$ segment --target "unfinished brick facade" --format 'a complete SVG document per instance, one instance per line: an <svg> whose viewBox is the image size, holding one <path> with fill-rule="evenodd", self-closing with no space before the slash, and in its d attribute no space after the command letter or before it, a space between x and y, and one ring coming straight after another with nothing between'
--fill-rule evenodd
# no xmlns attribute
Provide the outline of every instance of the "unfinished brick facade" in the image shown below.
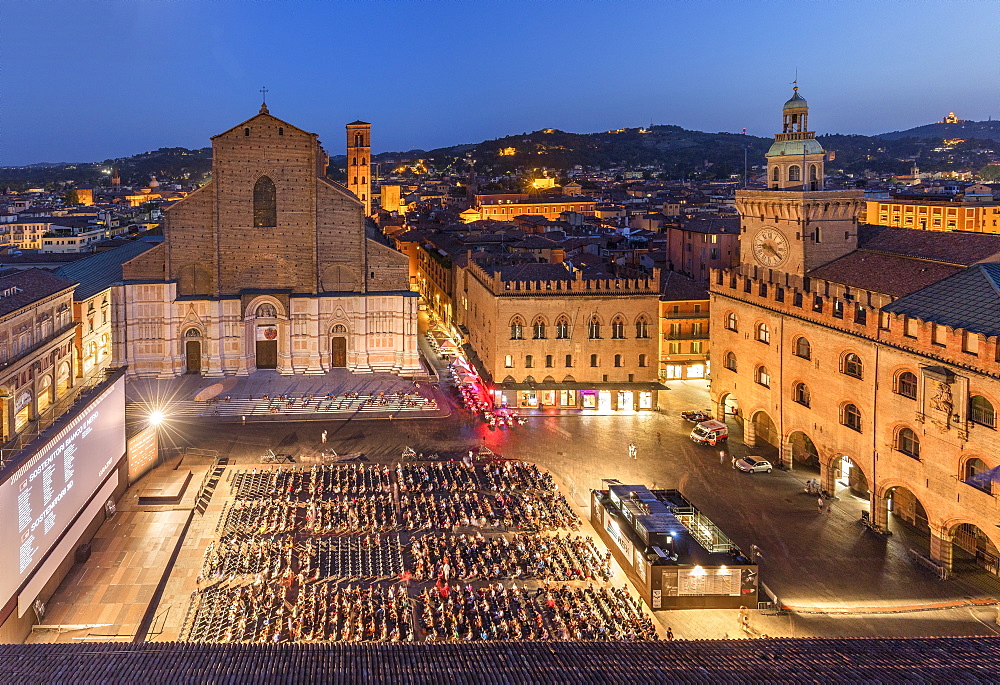
<svg viewBox="0 0 1000 685"><path fill-rule="evenodd" d="M126 330L116 337L116 357L134 376L167 377L196 372L207 376L246 375L260 368L272 368L283 374L319 374L340 366L356 372L386 371L405 374L420 372L416 340L417 297L408 290L407 257L366 236L364 207L357 196L324 176L328 158L316 136L274 117L262 106L260 114L213 138L213 181L166 211L165 243L124 265L125 292L115 314Z"/></svg>

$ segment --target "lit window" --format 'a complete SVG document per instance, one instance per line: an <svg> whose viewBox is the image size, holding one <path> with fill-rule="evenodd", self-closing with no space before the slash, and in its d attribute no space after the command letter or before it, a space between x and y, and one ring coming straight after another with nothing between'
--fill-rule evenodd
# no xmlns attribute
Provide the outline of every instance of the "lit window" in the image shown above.
<svg viewBox="0 0 1000 685"><path fill-rule="evenodd" d="M969 406L969 420L974 423L992 428L995 428L995 411L991 402L984 397L979 395L974 395L970 397Z"/></svg>

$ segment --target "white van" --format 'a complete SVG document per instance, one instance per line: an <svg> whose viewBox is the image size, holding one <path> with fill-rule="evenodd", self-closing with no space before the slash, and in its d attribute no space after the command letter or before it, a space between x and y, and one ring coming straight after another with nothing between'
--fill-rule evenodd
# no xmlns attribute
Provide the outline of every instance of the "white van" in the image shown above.
<svg viewBox="0 0 1000 685"><path fill-rule="evenodd" d="M728 428L723 422L716 420L709 420L697 424L690 434L690 438L694 441L700 444L707 444L713 446L728 439Z"/></svg>

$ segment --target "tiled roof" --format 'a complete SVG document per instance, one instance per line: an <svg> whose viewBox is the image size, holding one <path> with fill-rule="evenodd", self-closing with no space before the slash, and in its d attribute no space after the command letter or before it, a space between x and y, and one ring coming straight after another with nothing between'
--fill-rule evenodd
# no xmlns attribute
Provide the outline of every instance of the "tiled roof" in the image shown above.
<svg viewBox="0 0 1000 685"><path fill-rule="evenodd" d="M707 284L697 282L693 279L679 272L667 270L661 270L661 300L709 300Z"/></svg>
<svg viewBox="0 0 1000 685"><path fill-rule="evenodd" d="M56 275L78 283L74 298L79 301L89 298L111 286L122 281L122 264L131 259L154 247L153 243L141 241L131 241L126 244L116 248L96 253L83 259L75 261L58 269Z"/></svg>
<svg viewBox="0 0 1000 685"><path fill-rule="evenodd" d="M988 336L1000 336L1000 262L976 265L900 299L883 308L886 311Z"/></svg>
<svg viewBox="0 0 1000 685"><path fill-rule="evenodd" d="M896 297L902 297L961 271L961 267L937 262L914 259L908 257L861 250L857 250L809 272L810 277L823 279L864 290L868 290Z"/></svg>
<svg viewBox="0 0 1000 685"><path fill-rule="evenodd" d="M18 289L9 295L0 297L0 316L4 316L43 298L48 297L73 286L74 282L59 277L48 271L36 268L15 272L0 279L0 294L14 288Z"/></svg>
<svg viewBox="0 0 1000 685"><path fill-rule="evenodd" d="M127 682L354 683L520 683L785 682L995 682L1000 660L1000 639L993 637L950 637L946 638L875 638L726 640L655 642L506 642L442 644L308 644L254 645L250 644L116 643L0 645L0 669L6 683L60 682L87 683Z"/></svg>
<svg viewBox="0 0 1000 685"><path fill-rule="evenodd" d="M516 265L503 266L499 269L502 281L536 281L559 280L572 280L572 275L563 264L543 263L528 263Z"/></svg>
<svg viewBox="0 0 1000 685"><path fill-rule="evenodd" d="M968 266L981 261L993 261L1000 256L1000 235L963 232L929 231L912 229L859 225L858 244L859 248L867 251L901 255L923 259L939 261L962 266Z"/></svg>

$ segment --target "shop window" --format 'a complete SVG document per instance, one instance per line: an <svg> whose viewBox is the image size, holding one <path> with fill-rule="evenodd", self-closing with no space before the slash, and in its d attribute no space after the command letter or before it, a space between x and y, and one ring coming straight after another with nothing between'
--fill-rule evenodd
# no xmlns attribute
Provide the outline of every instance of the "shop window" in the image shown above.
<svg viewBox="0 0 1000 685"><path fill-rule="evenodd" d="M896 445L897 450L913 458L919 458L920 452L920 445L918 436L914 431L905 427L899 430L897 434Z"/></svg>
<svg viewBox="0 0 1000 685"><path fill-rule="evenodd" d="M896 393L905 397L916 400L918 387L917 382L917 378L915 374L908 371L904 371L897 376L896 387Z"/></svg>
<svg viewBox="0 0 1000 685"><path fill-rule="evenodd" d="M995 428L995 411L991 402L981 395L974 395L970 397L969 406L969 420L974 423L991 428Z"/></svg>

